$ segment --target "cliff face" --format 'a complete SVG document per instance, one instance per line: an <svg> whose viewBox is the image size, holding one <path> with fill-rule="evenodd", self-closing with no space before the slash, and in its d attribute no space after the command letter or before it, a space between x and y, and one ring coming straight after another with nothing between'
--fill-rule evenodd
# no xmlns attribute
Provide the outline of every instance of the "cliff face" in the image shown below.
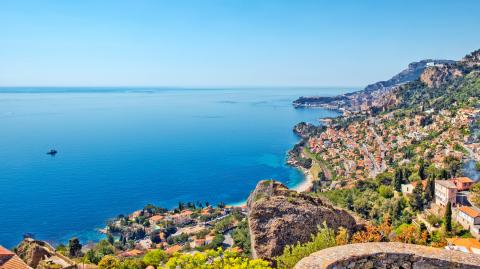
<svg viewBox="0 0 480 269"><path fill-rule="evenodd" d="M419 78L420 76L428 66L435 65L453 64L456 61L446 60L440 60L428 59L417 62L413 62L409 64L407 69L402 70L401 72L394 76L390 79L386 81L382 81L372 84L368 85L365 89L365 91L369 91L382 90L402 84L408 82L413 81Z"/></svg>
<svg viewBox="0 0 480 269"><path fill-rule="evenodd" d="M287 187L273 180L259 181L256 187L247 200L249 226L250 230L252 250L254 257L270 260L274 257L282 254L284 246L300 242L302 243L307 242L311 239L311 235L318 231L318 227L324 223L329 227L336 230L340 227L344 227L351 231L357 230L357 223L353 216L343 210L335 208L319 198L315 198L308 195L289 190Z"/></svg>
<svg viewBox="0 0 480 269"><path fill-rule="evenodd" d="M368 85L363 90L342 95L330 97L301 97L293 102L294 107L321 107L331 109L337 109L355 112L365 111L372 107L381 109L393 105L396 101L392 91L404 84L419 79L426 70L431 68L454 65L456 61L446 60L438 60L429 59L416 62L410 63L407 68L386 81L381 81ZM476 59L477 55L473 54L468 59L469 66Z"/></svg>
<svg viewBox="0 0 480 269"><path fill-rule="evenodd" d="M25 238L16 248L16 254L28 265L33 268L41 269L52 268L59 268L64 269L77 268L74 262L68 258L60 254L55 252L55 250L52 246L45 242L29 238Z"/></svg>
<svg viewBox="0 0 480 269"><path fill-rule="evenodd" d="M420 76L420 80L426 84L430 88L434 88L439 87L443 84L447 83L452 80L463 75L461 70L453 66L445 65L437 66L430 67L424 70Z"/></svg>

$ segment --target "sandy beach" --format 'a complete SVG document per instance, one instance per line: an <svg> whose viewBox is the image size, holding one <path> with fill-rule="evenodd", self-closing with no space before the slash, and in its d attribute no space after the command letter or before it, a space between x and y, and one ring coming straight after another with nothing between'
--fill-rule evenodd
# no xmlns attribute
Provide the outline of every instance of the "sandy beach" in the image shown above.
<svg viewBox="0 0 480 269"><path fill-rule="evenodd" d="M304 174L305 178L301 183L290 189L300 192L304 192L308 191L312 188L313 184L314 178L309 170L303 168L299 168L302 172Z"/></svg>

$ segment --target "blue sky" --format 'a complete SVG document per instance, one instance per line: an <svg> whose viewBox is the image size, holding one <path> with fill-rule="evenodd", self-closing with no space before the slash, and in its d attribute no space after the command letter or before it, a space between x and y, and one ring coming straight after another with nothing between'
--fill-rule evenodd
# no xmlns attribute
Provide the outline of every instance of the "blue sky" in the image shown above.
<svg viewBox="0 0 480 269"><path fill-rule="evenodd" d="M236 0L106 1L42 1L2 0L0 4L0 85L7 86L33 85L44 86L209 86L215 87L230 86L361 86L390 77L405 67L409 62L426 58L439 58L458 59L470 51L480 48L480 1L446 1L436 0L414 1L368 1Z"/></svg>

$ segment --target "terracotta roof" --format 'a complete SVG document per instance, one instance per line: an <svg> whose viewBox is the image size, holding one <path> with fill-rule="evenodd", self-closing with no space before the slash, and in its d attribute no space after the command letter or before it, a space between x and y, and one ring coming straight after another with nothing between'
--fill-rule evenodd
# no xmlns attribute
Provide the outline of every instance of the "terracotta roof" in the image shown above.
<svg viewBox="0 0 480 269"><path fill-rule="evenodd" d="M454 178L454 180L455 180L462 183L471 183L475 182L471 179L467 177L457 177L459 178Z"/></svg>
<svg viewBox="0 0 480 269"><path fill-rule="evenodd" d="M0 269L29 269L30 267L26 264L16 255L12 252L5 248L1 246L0 247Z"/></svg>
<svg viewBox="0 0 480 269"><path fill-rule="evenodd" d="M132 249L134 250L127 251L120 254L120 256L125 257L130 257L139 256L143 254L144 252L144 251L136 249Z"/></svg>
<svg viewBox="0 0 480 269"><path fill-rule="evenodd" d="M0 269L30 269L30 267L21 260L18 256L14 255L14 256L3 262L0 262Z"/></svg>
<svg viewBox="0 0 480 269"><path fill-rule="evenodd" d="M0 245L0 257L9 256L11 256L16 255L14 253Z"/></svg>
<svg viewBox="0 0 480 269"><path fill-rule="evenodd" d="M480 212L479 212L471 207L465 206L463 206L459 208L459 210L471 217L473 218L480 217Z"/></svg>
<svg viewBox="0 0 480 269"><path fill-rule="evenodd" d="M425 180L420 181L422 182L422 186L424 190L426 187L427 181ZM410 184L414 187L416 187L418 183L418 182L419 181L415 181Z"/></svg>
<svg viewBox="0 0 480 269"><path fill-rule="evenodd" d="M480 242L473 238L448 238L446 239L449 245L460 246L467 248L470 252L472 252L472 248L480 249Z"/></svg>
<svg viewBox="0 0 480 269"><path fill-rule="evenodd" d="M165 250L166 253L171 254L172 254L181 250L182 248L183 247L179 245L175 245L171 247L170 247Z"/></svg>
<svg viewBox="0 0 480 269"><path fill-rule="evenodd" d="M150 221L156 222L164 219L166 217L159 215L155 215L151 217L150 216Z"/></svg>

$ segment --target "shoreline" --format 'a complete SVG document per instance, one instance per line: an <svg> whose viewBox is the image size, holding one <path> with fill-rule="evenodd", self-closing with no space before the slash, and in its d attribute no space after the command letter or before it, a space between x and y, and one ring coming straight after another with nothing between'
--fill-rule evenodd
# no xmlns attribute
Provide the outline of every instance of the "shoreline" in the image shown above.
<svg viewBox="0 0 480 269"><path fill-rule="evenodd" d="M309 170L306 169L301 167L293 166L292 167L299 170L303 174L304 178L304 179L292 187L289 187L290 190L293 190L299 192L306 192L310 190L313 186L314 179ZM245 199L245 200L238 202L230 203L226 205L230 206L235 207L240 207L245 206L248 198Z"/></svg>

